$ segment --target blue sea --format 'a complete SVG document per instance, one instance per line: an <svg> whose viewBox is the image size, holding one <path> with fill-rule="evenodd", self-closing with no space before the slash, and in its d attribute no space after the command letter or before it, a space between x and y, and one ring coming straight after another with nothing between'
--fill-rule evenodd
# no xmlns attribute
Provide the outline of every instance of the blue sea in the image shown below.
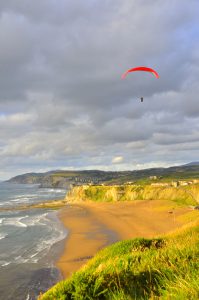
<svg viewBox="0 0 199 300"><path fill-rule="evenodd" d="M63 245L63 241L67 235L67 231L57 217L57 211L48 209L11 210L18 205L42 202L52 199L63 199L67 191L63 189L55 189L41 188L37 185L14 184L1 182L0 185L0 300L34 300L42 292L46 290L56 282L61 279L61 275L54 265L55 261L61 253ZM10 209L6 211L1 210L6 207Z"/></svg>

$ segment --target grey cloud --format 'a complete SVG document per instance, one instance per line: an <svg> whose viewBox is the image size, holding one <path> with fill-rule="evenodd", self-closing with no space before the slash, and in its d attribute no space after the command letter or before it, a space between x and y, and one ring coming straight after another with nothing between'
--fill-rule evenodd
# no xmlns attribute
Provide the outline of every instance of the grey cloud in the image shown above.
<svg viewBox="0 0 199 300"><path fill-rule="evenodd" d="M189 160L191 149L195 158L195 146L197 142L199 126L198 83L199 70L198 59L199 46L198 39L198 14L199 4L197 0L185 1L139 1L118 0L88 1L58 1L52 0L32 1L2 0L0 4L0 123L0 154L4 161L2 168L10 172L10 165L14 164L16 170L37 169L63 165L68 167L111 166L111 158L122 156L125 162L119 166L127 169L127 160L130 167L137 165L162 164L168 164L176 160L172 156L179 146L184 149L179 156L179 161ZM158 70L161 76L158 80L149 74L141 73L130 74L125 80L121 80L121 74L127 69L137 65L148 65ZM141 96L145 97L143 104L139 100ZM29 162L23 163L24 157Z"/></svg>

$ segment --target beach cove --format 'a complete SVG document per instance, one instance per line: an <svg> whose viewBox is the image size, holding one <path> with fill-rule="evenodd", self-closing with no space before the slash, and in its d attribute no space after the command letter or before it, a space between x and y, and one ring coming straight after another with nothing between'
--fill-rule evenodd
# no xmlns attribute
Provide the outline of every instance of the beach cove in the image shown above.
<svg viewBox="0 0 199 300"><path fill-rule="evenodd" d="M69 232L65 241L64 250L62 254L56 263L57 268L59 268L64 279L69 277L81 267L101 249L117 241L139 237L151 238L163 235L176 229L181 227L187 220L186 216L193 213L198 213L193 211L188 207L181 207L169 210L171 203L160 200L140 200L135 201L115 202L105 202L97 203L89 201L85 203L68 203L65 207L60 210L58 215L60 219Z"/></svg>

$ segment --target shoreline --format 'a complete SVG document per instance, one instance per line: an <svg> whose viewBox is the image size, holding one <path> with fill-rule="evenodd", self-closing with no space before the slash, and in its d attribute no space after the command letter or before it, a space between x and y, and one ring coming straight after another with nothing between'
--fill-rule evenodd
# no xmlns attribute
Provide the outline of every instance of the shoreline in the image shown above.
<svg viewBox="0 0 199 300"><path fill-rule="evenodd" d="M58 209L66 206L66 200L61 198L62 199L51 199L44 201L43 201L36 203L27 204L23 205L19 205L8 207L0 207L0 212L13 211L21 211L35 209Z"/></svg>
<svg viewBox="0 0 199 300"><path fill-rule="evenodd" d="M104 202L98 203L94 202L78 203L69 203L58 212L58 217L69 232L65 240L63 252L56 262L56 266L61 272L63 279L70 277L74 272L78 270L101 249L117 241L139 237L151 238L157 236L163 235L173 230L182 226L183 222L178 220L178 217L185 215L189 212L189 208L175 208L172 212L168 211L169 205L165 207L165 201L157 200L136 200L138 201L114 202Z"/></svg>
<svg viewBox="0 0 199 300"><path fill-rule="evenodd" d="M63 252L56 262L56 266L60 271L64 279L72 275L73 272L77 270L91 258L101 249L115 242L120 240L118 234L114 231L108 228L106 225L99 221L88 207L81 204L69 204L64 208L59 211L58 216L68 231L68 234L65 240Z"/></svg>

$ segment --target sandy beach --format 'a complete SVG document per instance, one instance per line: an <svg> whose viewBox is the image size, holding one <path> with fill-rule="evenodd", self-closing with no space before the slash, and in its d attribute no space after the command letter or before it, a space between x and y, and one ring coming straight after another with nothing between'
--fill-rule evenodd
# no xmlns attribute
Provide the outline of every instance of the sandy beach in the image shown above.
<svg viewBox="0 0 199 300"><path fill-rule="evenodd" d="M171 231L178 227L182 226L182 223L178 221L178 217L183 215L189 212L190 208L180 208L171 210L168 210L168 206L165 206L165 201L136 201L132 202L100 203L89 202L80 204L69 204L59 212L59 216L64 225L69 231L68 237L65 242L64 251L56 264L62 273L63 279L71 276L73 272L77 270L96 254L96 252L104 247L117 241L137 237L154 237Z"/></svg>

